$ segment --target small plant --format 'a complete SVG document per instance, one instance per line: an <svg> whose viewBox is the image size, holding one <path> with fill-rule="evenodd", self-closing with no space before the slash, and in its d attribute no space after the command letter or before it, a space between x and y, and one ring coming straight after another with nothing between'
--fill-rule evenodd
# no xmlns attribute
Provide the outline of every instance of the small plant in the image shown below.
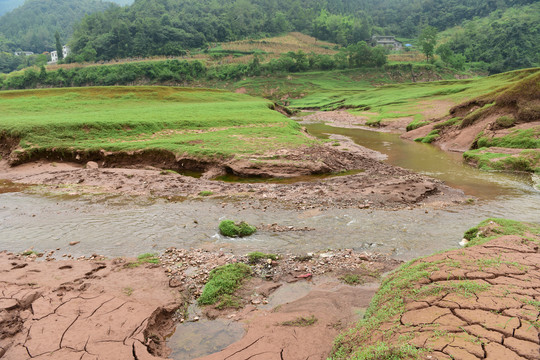
<svg viewBox="0 0 540 360"><path fill-rule="evenodd" d="M360 277L356 274L346 274L340 277L340 279L345 283L349 285L355 285L360 283Z"/></svg>
<svg viewBox="0 0 540 360"><path fill-rule="evenodd" d="M211 191L202 191L197 195L202 196L204 197L213 195L213 192Z"/></svg>
<svg viewBox="0 0 540 360"><path fill-rule="evenodd" d="M226 294L221 297L220 302L216 305L216 309L223 310L221 309L226 309L230 308L235 309L239 309L243 306L238 297L231 295Z"/></svg>
<svg viewBox="0 0 540 360"><path fill-rule="evenodd" d="M258 262L259 260L266 259L277 260L278 258L279 257L275 254L267 254L260 252L252 252L247 255L248 259L250 264L254 264Z"/></svg>
<svg viewBox="0 0 540 360"><path fill-rule="evenodd" d="M149 253L146 253L139 255L136 262L129 262L124 265L124 267L130 268L134 268L146 263L157 264L159 264L160 261L158 256L156 255L158 254Z"/></svg>
<svg viewBox="0 0 540 360"><path fill-rule="evenodd" d="M244 279L248 278L251 274L251 269L248 265L241 263L223 265L216 268L210 272L208 280L198 301L199 305L211 305L217 303L218 301L227 303L232 301L232 298L228 300L227 296L231 296L241 285Z"/></svg>
<svg viewBox="0 0 540 360"><path fill-rule="evenodd" d="M168 175L177 174L179 173L173 170L162 170L160 173L160 175Z"/></svg>
<svg viewBox="0 0 540 360"><path fill-rule="evenodd" d="M134 290L132 287L125 287L122 291L125 295L130 296L131 296Z"/></svg>
<svg viewBox="0 0 540 360"><path fill-rule="evenodd" d="M314 315L309 316L311 317L299 317L293 320L287 321L281 323L282 326L305 327L310 326L315 324L318 320Z"/></svg>
<svg viewBox="0 0 540 360"><path fill-rule="evenodd" d="M515 120L513 117L509 116L500 116L496 121L496 125L501 128L507 128L511 127L515 124Z"/></svg>
<svg viewBox="0 0 540 360"><path fill-rule="evenodd" d="M26 250L28 251L23 252L22 255L25 256L36 255L37 257L38 253L36 251L30 250Z"/></svg>
<svg viewBox="0 0 540 360"><path fill-rule="evenodd" d="M221 234L225 236L232 237L242 237L249 236L256 232L256 227L248 224L244 222L236 223L231 220L223 220L219 225L219 229Z"/></svg>

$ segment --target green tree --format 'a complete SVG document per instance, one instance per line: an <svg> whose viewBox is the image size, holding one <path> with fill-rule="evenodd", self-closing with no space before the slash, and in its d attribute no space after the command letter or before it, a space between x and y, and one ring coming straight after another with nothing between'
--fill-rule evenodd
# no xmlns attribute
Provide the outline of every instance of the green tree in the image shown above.
<svg viewBox="0 0 540 360"><path fill-rule="evenodd" d="M60 35L58 31L56 31L55 36L56 45L56 49L58 57L59 60L63 59L63 54L62 47L60 39Z"/></svg>
<svg viewBox="0 0 540 360"><path fill-rule="evenodd" d="M437 40L437 29L432 26L428 26L424 27L421 32L419 38L419 43L422 50L426 57L426 61L432 61Z"/></svg>

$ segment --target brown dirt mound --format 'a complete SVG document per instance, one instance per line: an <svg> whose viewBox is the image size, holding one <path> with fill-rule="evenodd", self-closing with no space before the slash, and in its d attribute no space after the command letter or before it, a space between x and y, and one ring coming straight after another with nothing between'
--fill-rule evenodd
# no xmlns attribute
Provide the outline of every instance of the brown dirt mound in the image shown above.
<svg viewBox="0 0 540 360"><path fill-rule="evenodd" d="M369 335L364 346L385 342L391 350L402 349L407 345L425 350L419 357L425 359L540 359L540 264L539 235L525 234L528 236L503 236L482 245L431 256L417 261L411 264L427 273L415 280L412 290L402 294L403 310L385 320L376 330ZM353 334L343 344L352 344L359 341ZM409 353L400 358L417 358ZM394 276L403 276L404 272L397 272Z"/></svg>
<svg viewBox="0 0 540 360"><path fill-rule="evenodd" d="M438 204L464 201L463 193L446 186L440 181L380 162L381 154L356 145L348 139L335 139L340 142L339 148L333 145L305 147L291 150L281 150L269 155L242 159L224 160L220 163L189 159L177 159L172 156L162 156L160 152L125 154L102 154L105 158L99 164L88 162L86 168L74 163L41 161L12 167L4 160L0 160L0 178L23 184L70 185L70 193L75 194L95 191L100 192L158 196L170 198L196 196L204 191L212 192L214 196L243 196L257 199L277 201L290 207L302 209L322 206L327 207L396 208L432 202ZM207 180L225 173L256 178L280 177L293 179L284 183L235 183ZM161 168L176 169L202 169L207 171L200 179L162 171ZM324 179L309 176L338 173L350 170L361 171L353 175L328 177ZM119 168L102 167L115 165Z"/></svg>

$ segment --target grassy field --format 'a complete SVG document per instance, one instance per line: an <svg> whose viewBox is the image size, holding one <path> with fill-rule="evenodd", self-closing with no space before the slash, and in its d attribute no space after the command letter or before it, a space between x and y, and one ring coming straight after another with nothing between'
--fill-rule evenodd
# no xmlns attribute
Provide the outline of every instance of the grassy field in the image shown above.
<svg viewBox="0 0 540 360"><path fill-rule="evenodd" d="M0 138L3 135L20 139L20 147L27 153L38 150L70 151L74 150L93 151L127 151L143 149L153 149L166 150L178 154L207 157L225 157L235 154L259 154L276 149L291 148L314 143L302 133L299 125L270 108L273 104L263 99L216 90L175 88L169 87L91 87L39 90L13 91L1 92Z"/></svg>
<svg viewBox="0 0 540 360"><path fill-rule="evenodd" d="M511 84L520 80L534 72L538 72L538 68L511 72L488 77L459 80L448 80L424 82L389 84L384 82L385 77L381 77L380 87L368 78L364 78L359 81L340 82L341 87L336 86L338 82L318 83L319 87L316 91L308 93L303 98L290 100L290 106L296 108L317 108L329 110L343 107L352 109L354 113L361 115L365 111L369 112L368 117L374 117L373 113L377 113L376 119L382 119L395 118L419 115L423 101L448 101L456 103L475 97L479 94L487 93L494 89Z"/></svg>

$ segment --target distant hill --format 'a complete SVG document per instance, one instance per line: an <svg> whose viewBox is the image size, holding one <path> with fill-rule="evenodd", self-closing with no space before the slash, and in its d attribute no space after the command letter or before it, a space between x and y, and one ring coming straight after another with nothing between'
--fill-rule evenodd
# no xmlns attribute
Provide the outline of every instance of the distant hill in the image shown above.
<svg viewBox="0 0 540 360"><path fill-rule="evenodd" d="M24 0L0 0L0 16L1 16L17 8L22 5L26 1ZM113 2L123 6L124 5L128 5L134 2L132 1L134 0L110 0L110 2ZM77 0L72 0L73 3L77 2Z"/></svg>
<svg viewBox="0 0 540 360"><path fill-rule="evenodd" d="M11 51L19 49L38 53L55 48L55 40L54 35L57 30L60 33L62 42L66 43L71 36L73 31L73 24L88 14L103 11L112 6L114 3L98 0L26 0L23 5L4 15L0 19L0 33L5 39L3 48L7 48Z"/></svg>

